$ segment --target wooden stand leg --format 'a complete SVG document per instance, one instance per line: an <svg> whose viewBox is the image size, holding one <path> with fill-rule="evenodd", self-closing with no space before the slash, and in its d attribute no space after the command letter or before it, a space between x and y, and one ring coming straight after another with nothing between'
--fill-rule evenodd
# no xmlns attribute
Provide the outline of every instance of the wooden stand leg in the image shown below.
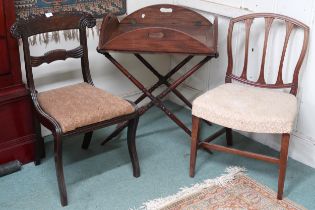
<svg viewBox="0 0 315 210"><path fill-rule="evenodd" d="M195 173L195 168L197 152L199 140L199 134L200 122L200 118L196 117L197 116L192 116L192 137L191 146L190 163L190 177L194 177Z"/></svg>
<svg viewBox="0 0 315 210"><path fill-rule="evenodd" d="M280 157L279 171L278 188L278 193L277 198L280 200L282 200L283 196L284 186L286 171L288 155L289 142L290 136L289 134L282 134L281 146Z"/></svg>
<svg viewBox="0 0 315 210"><path fill-rule="evenodd" d="M92 138L93 132L89 132L85 134L84 137L83 144L82 142L81 148L85 150L87 150L90 144Z"/></svg>
<svg viewBox="0 0 315 210"><path fill-rule="evenodd" d="M114 131L101 143L102 147L104 145L111 140L116 137L128 126L128 122L124 122L124 123L118 125Z"/></svg>
<svg viewBox="0 0 315 210"><path fill-rule="evenodd" d="M56 172L58 183L61 204L62 206L66 206L68 204L66 187L64 177L63 167L62 158L62 142L60 134L54 134L54 146L55 164Z"/></svg>
<svg viewBox="0 0 315 210"><path fill-rule="evenodd" d="M127 140L129 153L132 164L133 169L133 173L134 177L139 177L140 175L140 170L138 158L136 148L136 133L139 119L137 116L137 118L130 120L128 123Z"/></svg>
<svg viewBox="0 0 315 210"><path fill-rule="evenodd" d="M226 128L226 136L227 146L232 146L233 144L233 140L232 129L230 128Z"/></svg>

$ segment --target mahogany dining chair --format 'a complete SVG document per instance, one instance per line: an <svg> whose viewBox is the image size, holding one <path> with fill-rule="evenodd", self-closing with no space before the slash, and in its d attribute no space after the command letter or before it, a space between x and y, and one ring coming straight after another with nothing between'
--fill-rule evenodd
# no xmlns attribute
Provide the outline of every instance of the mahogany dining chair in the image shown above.
<svg viewBox="0 0 315 210"><path fill-rule="evenodd" d="M302 23L292 18L278 14L264 13L255 13L231 19L228 32L227 41L228 63L225 81L226 83L205 93L194 100L192 111L192 135L190 165L190 176L194 177L197 152L198 148L220 151L265 161L279 165L278 190L277 199L283 199L283 192L287 163L290 134L293 128L294 122L297 112L297 100L296 96L298 88L299 74L307 49L309 37L309 27ZM264 155L232 148L232 129L248 132L261 133L282 134L280 158L271 157ZM281 53L276 82L273 84L266 82L265 69L267 49L273 51L273 47L268 45L268 40L272 25L275 21L283 23L286 29L283 48ZM249 55L249 47L251 27L255 19L263 20L265 24L264 37L261 65L257 67L259 75L257 80L249 79L248 74L248 70L254 71L252 66L248 69ZM245 24L245 53L242 72L240 75L235 73L232 48L233 27L236 23L241 24ZM284 83L283 75L288 75L288 68L284 67L287 49L290 38L295 41L294 36L290 36L294 30L300 30L303 34L303 39L300 53L297 59L294 69L292 82ZM223 130L226 133L227 147L209 143L213 138L208 141L200 141L198 136L200 128L200 123L201 119L223 126ZM290 94L283 91L271 90L274 89L290 89ZM240 59L240 56L234 59Z"/></svg>
<svg viewBox="0 0 315 210"><path fill-rule="evenodd" d="M127 142L133 169L133 174L136 178L140 176L140 171L136 149L135 140L139 116L137 107L132 103L109 93L94 86L90 73L89 64L86 32L86 28L91 28L95 26L96 20L90 14L82 12L63 12L59 13L55 13L50 18L44 15L31 17L17 21L11 28L11 32L14 37L18 39L22 38L26 73L27 85L33 102L34 114L39 122L51 131L54 138L54 157L61 202L62 206L66 206L68 202L62 162L62 137L84 133L84 139L82 145L82 149L88 149L92 136L94 130L108 126L124 122L128 122ZM45 63L49 64L58 60L65 60L69 58L80 58L83 81L84 82L42 92L36 91L33 75L35 68ZM31 56L28 38L38 34L53 32L62 30L78 30L80 46L71 50L58 49L50 51L41 56ZM37 135L35 165L39 165L43 148L43 144L41 136L40 126L37 126Z"/></svg>

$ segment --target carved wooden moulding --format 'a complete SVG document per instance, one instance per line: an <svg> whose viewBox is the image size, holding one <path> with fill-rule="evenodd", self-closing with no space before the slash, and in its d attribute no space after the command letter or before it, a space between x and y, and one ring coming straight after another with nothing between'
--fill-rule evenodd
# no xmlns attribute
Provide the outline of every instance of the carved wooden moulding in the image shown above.
<svg viewBox="0 0 315 210"><path fill-rule="evenodd" d="M218 22L216 17L213 23L198 13L186 8L178 6L165 4L155 5L143 8L129 15L120 21L114 15L109 14L104 17L101 28L98 50L102 52L113 51L117 51L153 53L169 53L192 54L202 54L209 55L217 53L217 44Z"/></svg>

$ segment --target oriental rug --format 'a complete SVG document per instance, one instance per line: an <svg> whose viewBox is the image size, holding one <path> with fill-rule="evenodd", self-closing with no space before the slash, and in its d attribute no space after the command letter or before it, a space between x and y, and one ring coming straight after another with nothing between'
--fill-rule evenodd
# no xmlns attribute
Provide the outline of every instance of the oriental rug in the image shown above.
<svg viewBox="0 0 315 210"><path fill-rule="evenodd" d="M298 205L287 199L279 200L276 199L276 193L270 189L258 183L244 174L244 169L236 167L231 167L226 170L227 173L218 178L206 180L202 183L200 183L188 188L184 188L176 194L165 198L160 198L144 203L140 209L147 210L227 210L235 209L240 210L250 209L251 210L257 209L262 210L287 210L285 209L296 210L304 209L303 207Z"/></svg>
<svg viewBox="0 0 315 210"><path fill-rule="evenodd" d="M96 18L103 18L104 14L109 12L114 13L117 15L121 15L126 13L126 0L15 0L15 5L17 18L25 18L31 15L37 15L47 13L49 12L52 13L63 11L82 11L90 13Z"/></svg>

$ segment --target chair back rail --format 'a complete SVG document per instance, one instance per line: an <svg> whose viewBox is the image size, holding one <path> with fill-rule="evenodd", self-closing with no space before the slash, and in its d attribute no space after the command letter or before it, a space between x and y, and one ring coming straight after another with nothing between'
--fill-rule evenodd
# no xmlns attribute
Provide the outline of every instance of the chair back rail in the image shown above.
<svg viewBox="0 0 315 210"><path fill-rule="evenodd" d="M11 32L14 37L18 39L21 38L23 43L23 48L27 81L28 86L31 92L36 92L34 83L33 72L33 67L37 67L45 63L51 63L58 60L65 60L68 58L81 58L81 68L84 81L92 85L93 85L93 80L92 82L89 66L86 32L86 28L93 28L96 24L96 19L91 15L84 12L61 12L59 13L54 13L52 17L47 17L44 15L32 16L27 19L22 19L16 22L11 28ZM70 30L72 29L78 29L80 38L80 46L71 50L57 49L47 52L41 56L31 56L29 42L29 37L39 34L63 30Z"/></svg>
<svg viewBox="0 0 315 210"><path fill-rule="evenodd" d="M255 13L235 18L231 20L229 26L227 42L228 58L228 64L226 76L226 82L229 83L233 80L250 85L266 88L291 88L290 93L296 96L298 85L298 77L300 69L306 53L309 37L309 27L306 25L292 18L283 15L268 13ZM265 67L269 36L272 25L275 20L280 20L285 23L286 29L285 37L281 55L280 62L278 70L277 77L275 84L267 84L265 78ZM251 29L254 19L258 18L264 18L265 22L265 29L263 49L260 69L258 79L257 81L252 81L248 79L248 58L250 35ZM294 28L299 28L303 30L304 34L302 48L298 59L294 69L292 82L288 83L284 83L283 78L283 68L285 57L287 50L290 37ZM242 21L245 25L245 52L243 68L242 72L240 76L233 74L233 62L232 43L234 24Z"/></svg>
<svg viewBox="0 0 315 210"><path fill-rule="evenodd" d="M80 46L76 48L71 50L58 49L49 51L42 56L31 56L31 63L32 67L36 67L42 65L40 64L46 63L48 64L55 61L60 60L65 60L68 58L82 58L83 56L83 48L84 47Z"/></svg>

